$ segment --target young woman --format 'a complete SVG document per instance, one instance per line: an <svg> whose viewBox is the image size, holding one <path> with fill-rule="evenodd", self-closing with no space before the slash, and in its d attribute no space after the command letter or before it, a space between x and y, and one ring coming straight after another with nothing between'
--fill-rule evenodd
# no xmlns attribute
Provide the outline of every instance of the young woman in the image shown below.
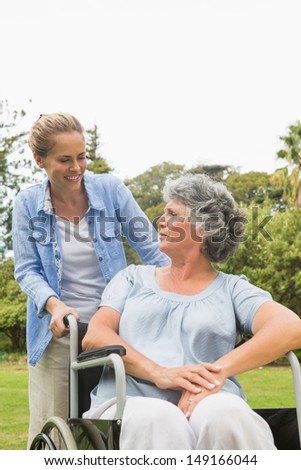
<svg viewBox="0 0 301 470"><path fill-rule="evenodd" d="M38 167L44 170L47 176L44 181L20 192L15 200L13 216L13 241L15 264L15 278L28 297L27 318L27 344L29 368L29 393L30 423L28 443L39 432L45 420L53 415L68 417L68 368L69 348L68 330L63 321L64 315L72 313L78 321L88 322L97 309L104 289L113 276L127 266L121 236L125 235L130 244L137 252L145 264L167 265L168 258L159 251L157 234L125 185L111 174L95 175L85 170L87 166L84 130L77 118L65 113L56 113L41 116L31 129L29 144Z"/></svg>

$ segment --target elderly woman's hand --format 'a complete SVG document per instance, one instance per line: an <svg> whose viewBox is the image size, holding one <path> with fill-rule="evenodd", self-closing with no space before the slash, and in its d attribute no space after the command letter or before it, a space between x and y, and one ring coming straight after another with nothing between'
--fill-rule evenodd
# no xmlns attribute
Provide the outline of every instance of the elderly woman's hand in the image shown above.
<svg viewBox="0 0 301 470"><path fill-rule="evenodd" d="M208 387L203 389L197 393L192 393L187 390L183 390L181 397L178 403L178 406L182 411L188 419L189 419L194 409L199 402L207 396L212 395L210 394L216 393L222 388L225 382L225 378L221 372L215 379L216 386L209 389Z"/></svg>
<svg viewBox="0 0 301 470"><path fill-rule="evenodd" d="M209 363L202 363L198 365L192 365L173 368L167 368L159 366L154 372L153 379L154 382L157 387L163 389L179 389L186 390L192 394L197 394L203 389L211 390L216 388L219 384L216 374L220 372L221 368L220 366Z"/></svg>

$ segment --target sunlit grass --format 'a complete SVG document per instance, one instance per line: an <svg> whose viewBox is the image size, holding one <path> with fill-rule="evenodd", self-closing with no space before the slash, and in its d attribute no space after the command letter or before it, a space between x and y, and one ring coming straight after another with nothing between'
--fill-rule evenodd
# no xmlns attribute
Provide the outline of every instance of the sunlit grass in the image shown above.
<svg viewBox="0 0 301 470"><path fill-rule="evenodd" d="M282 366L284 367L265 367L241 374L238 378L245 391L249 403L252 408L270 408L295 407L295 401L294 397L292 373L290 367Z"/></svg>
<svg viewBox="0 0 301 470"><path fill-rule="evenodd" d="M14 363L8 365L3 363L0 367L0 449L15 450L19 450L26 449L27 441L28 417L28 400L27 396L28 380L27 366L23 364Z"/></svg>

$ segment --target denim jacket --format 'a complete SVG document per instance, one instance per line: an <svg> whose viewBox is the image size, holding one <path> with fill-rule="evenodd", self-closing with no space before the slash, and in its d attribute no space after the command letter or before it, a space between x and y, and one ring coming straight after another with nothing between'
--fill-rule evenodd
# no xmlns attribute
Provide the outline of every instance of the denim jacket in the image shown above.
<svg viewBox="0 0 301 470"><path fill-rule="evenodd" d="M28 363L35 366L53 336L49 328L50 316L44 308L48 298L52 296L60 297L61 263L60 237L49 195L48 178L42 182L20 191L15 200L13 214L13 244L15 268L15 278L21 288L28 295L27 312L27 328L26 335L28 358ZM96 175L86 171L84 177L84 183L89 203L89 209L85 215L102 273L107 283L122 269L126 267L126 260L121 236L125 235L129 243L137 252L144 264L165 265L169 263L169 258L159 251L157 233L136 202L128 188L116 177L110 174Z"/></svg>

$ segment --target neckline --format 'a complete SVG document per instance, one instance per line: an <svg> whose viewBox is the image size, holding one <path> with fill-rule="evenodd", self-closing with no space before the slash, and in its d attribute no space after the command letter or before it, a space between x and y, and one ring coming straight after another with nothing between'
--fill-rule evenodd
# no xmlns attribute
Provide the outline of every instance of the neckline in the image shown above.
<svg viewBox="0 0 301 470"><path fill-rule="evenodd" d="M156 266L151 266L152 269L150 278L151 282L151 287L156 293L162 297L169 299L173 299L177 298L179 300L188 301L192 301L201 299L207 297L213 293L216 289L220 287L224 279L223 273L220 271L218 271L217 275L213 281L204 289L198 293L193 295L183 294L167 291L162 290L157 283L155 275L156 273Z"/></svg>
<svg viewBox="0 0 301 470"><path fill-rule="evenodd" d="M77 224L76 224L68 219L57 215L55 215L57 222L61 222L66 223L68 222L72 227L75 227L80 226L86 221L85 216L82 217Z"/></svg>

